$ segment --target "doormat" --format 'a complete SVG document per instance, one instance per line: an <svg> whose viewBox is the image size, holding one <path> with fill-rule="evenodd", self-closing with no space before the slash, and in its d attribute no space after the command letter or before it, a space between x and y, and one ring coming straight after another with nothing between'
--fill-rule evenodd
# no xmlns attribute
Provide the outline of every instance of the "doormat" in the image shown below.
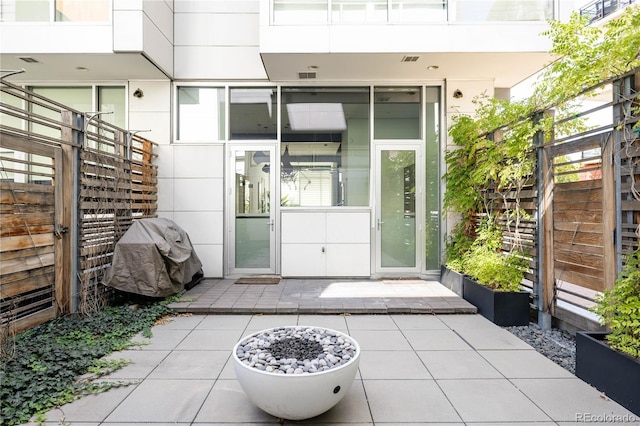
<svg viewBox="0 0 640 426"><path fill-rule="evenodd" d="M244 278L240 278L235 281L235 284L250 284L267 285L278 284L281 278L275 277L246 277Z"/></svg>

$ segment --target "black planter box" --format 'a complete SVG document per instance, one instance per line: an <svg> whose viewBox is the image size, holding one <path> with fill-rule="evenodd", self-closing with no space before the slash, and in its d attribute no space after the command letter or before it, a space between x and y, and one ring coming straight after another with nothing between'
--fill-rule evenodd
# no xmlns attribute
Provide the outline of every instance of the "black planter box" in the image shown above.
<svg viewBox="0 0 640 426"><path fill-rule="evenodd" d="M607 396L635 414L640 416L640 361L611 348L605 341L606 332L576 332L576 376L595 387Z"/></svg>
<svg viewBox="0 0 640 426"><path fill-rule="evenodd" d="M485 286L479 284L465 276L463 280L463 298L474 305L478 308L478 313L490 320L497 325L504 326L520 326L529 324L529 293L525 291L517 292L513 292L495 291Z"/></svg>
<svg viewBox="0 0 640 426"><path fill-rule="evenodd" d="M465 276L458 272L452 270L441 264L440 283L460 296L463 296L463 278Z"/></svg>

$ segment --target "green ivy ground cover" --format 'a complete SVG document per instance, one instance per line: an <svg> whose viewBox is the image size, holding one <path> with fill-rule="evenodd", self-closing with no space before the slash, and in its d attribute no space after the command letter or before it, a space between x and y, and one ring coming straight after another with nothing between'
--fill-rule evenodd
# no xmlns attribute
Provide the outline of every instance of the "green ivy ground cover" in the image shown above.
<svg viewBox="0 0 640 426"><path fill-rule="evenodd" d="M152 326L159 318L174 313L166 306L168 302L164 301L142 305L125 305L106 308L91 317L71 316L60 317L22 333L4 344L0 362L0 425L18 425L39 417L52 408L67 403L84 394L101 392L115 386L123 385L123 382L96 381L90 379L102 376L127 364L126 360L104 360L104 356L131 346L131 337L141 332L146 336L150 336Z"/></svg>

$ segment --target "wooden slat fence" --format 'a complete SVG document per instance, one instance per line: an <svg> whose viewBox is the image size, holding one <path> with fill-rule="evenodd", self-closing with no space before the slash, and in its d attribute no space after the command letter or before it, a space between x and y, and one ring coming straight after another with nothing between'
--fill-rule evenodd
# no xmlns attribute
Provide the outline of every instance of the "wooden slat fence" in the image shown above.
<svg viewBox="0 0 640 426"><path fill-rule="evenodd" d="M115 244L136 218L155 217L157 206L157 166L153 164L155 143L109 124L93 114L76 111L0 78L0 328L16 333L62 314L76 311L87 313L100 308L104 300L105 289L100 283L111 261Z"/></svg>
<svg viewBox="0 0 640 426"><path fill-rule="evenodd" d="M576 135L546 136L543 143L532 143L537 149L538 182L532 177L523 190L512 194L501 194L494 190L487 191L486 198L503 224L503 249L508 252L518 240L530 256L530 270L522 284L531 289L534 301L539 310L583 329L598 327L587 313L597 295L614 285L617 273L623 265L625 254L640 249L640 130L634 127L640 119L638 112L640 83L640 69L600 86L610 87L611 101L589 110L585 114L606 110L613 111L613 124L593 128ZM518 204L531 217L523 221L519 235L514 235L513 230L508 228L504 213ZM497 129L493 136L499 135L502 129ZM576 119L579 115L564 120Z"/></svg>
<svg viewBox="0 0 640 426"><path fill-rule="evenodd" d="M79 270L81 309L90 312L101 305L104 288L100 284L103 276L110 264L116 244L135 219L153 217L157 208L157 168L150 163L154 156L152 143L142 138L129 138L115 129L102 130L101 134L91 134L91 141L80 154L80 168L79 215L81 219L79 230Z"/></svg>

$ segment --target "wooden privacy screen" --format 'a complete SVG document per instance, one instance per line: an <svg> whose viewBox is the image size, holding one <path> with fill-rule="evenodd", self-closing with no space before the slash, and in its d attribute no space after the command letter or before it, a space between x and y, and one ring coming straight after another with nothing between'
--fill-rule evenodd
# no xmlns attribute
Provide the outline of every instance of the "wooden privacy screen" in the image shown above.
<svg viewBox="0 0 640 426"><path fill-rule="evenodd" d="M134 219L154 217L157 207L157 167L152 165L153 144L145 139L135 138L127 146L128 152L123 152L124 144L117 143L117 137L107 142L103 141L102 151L96 148L88 147L80 153L80 187L79 208L80 212L79 249L80 310L90 312L100 305L103 288L100 284L103 276L111 262L116 243L129 228Z"/></svg>
<svg viewBox="0 0 640 426"><path fill-rule="evenodd" d="M56 185L56 159L60 159L60 149L39 146L37 155L26 152L13 151L10 158L6 150L2 159L0 171L3 179L0 183L0 325L11 325L11 332L18 332L55 317L57 313L56 298L56 258L61 255L59 240L55 237L56 227L56 198L60 196L60 187ZM6 149L10 138L6 137L2 145ZM13 179L31 181L32 183L13 182Z"/></svg>
<svg viewBox="0 0 640 426"><path fill-rule="evenodd" d="M567 282L596 291L604 291L603 268L603 244L602 179L560 183L555 184L553 196L553 207L555 276L557 280Z"/></svg>
<svg viewBox="0 0 640 426"><path fill-rule="evenodd" d="M136 218L155 217L157 208L157 167L154 163L154 143L102 120L94 114L76 111L27 89L0 79L0 340L7 331L14 333L31 327L63 313L78 312L90 314L101 308L104 300L105 287L101 285L103 274L110 265L116 243Z"/></svg>

